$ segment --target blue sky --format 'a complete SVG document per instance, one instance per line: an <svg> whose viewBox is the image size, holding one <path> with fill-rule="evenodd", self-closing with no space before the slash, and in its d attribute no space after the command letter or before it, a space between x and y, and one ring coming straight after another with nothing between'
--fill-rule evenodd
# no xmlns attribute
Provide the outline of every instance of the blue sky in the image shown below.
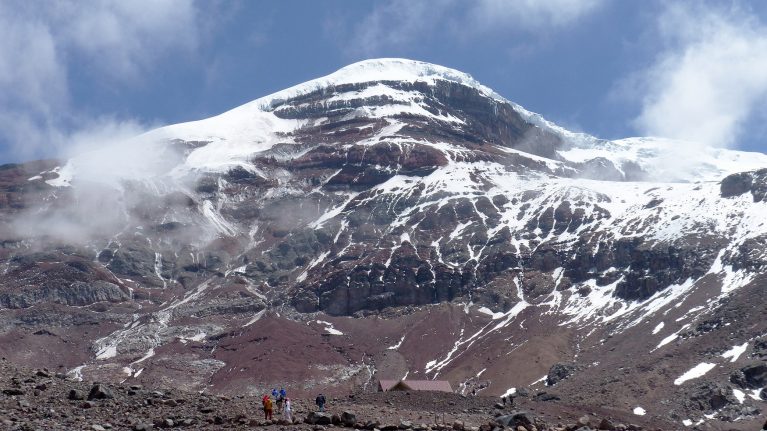
<svg viewBox="0 0 767 431"><path fill-rule="evenodd" d="M567 128L609 138L643 135L668 136L723 147L767 152L767 2L721 1L672 2L613 0L409 0L375 1L335 0L229 1L151 0L77 2L73 1L12 0L0 3L0 163L47 157L66 157L83 141L96 141L139 132L156 126L208 117L264 95L325 74L358 60L379 57L406 57L435 63L465 71L502 95Z"/></svg>

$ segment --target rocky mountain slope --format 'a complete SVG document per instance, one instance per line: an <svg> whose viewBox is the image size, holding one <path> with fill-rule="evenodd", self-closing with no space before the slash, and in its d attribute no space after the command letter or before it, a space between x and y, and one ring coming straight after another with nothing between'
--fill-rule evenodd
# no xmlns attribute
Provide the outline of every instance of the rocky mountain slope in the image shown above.
<svg viewBox="0 0 767 431"><path fill-rule="evenodd" d="M283 383L303 392L373 390L377 378L449 379L459 391L501 396L526 387L553 402L592 403L679 424L717 429L755 422L763 409L767 379L767 326L765 301L767 157L652 137L607 141L563 129L501 97L462 72L413 60L368 60L204 120L164 127L123 142L109 143L65 162L43 161L0 168L0 329L0 351L13 362L62 370L77 379L161 383L189 390L254 394Z"/></svg>
<svg viewBox="0 0 767 431"><path fill-rule="evenodd" d="M136 385L76 382L44 369L40 370L19 369L0 359L0 428L16 431L43 429L47 431L80 429L92 431L102 431L110 429L140 431L156 429L184 429L205 430L238 429L244 430L289 429L300 431L321 431L333 427L362 430L402 431L488 431L494 429L504 429L532 431L565 431L591 426L601 430L639 431L660 425L673 430L673 424L648 423L641 418L621 416L622 412L591 406L592 413L584 414L581 406L558 406L528 397L519 398L515 404L503 403L494 397L468 397L451 393L425 392L399 392L355 393L340 397L329 397L325 412L317 412L312 399L291 398L291 416L276 410L272 420L265 419L260 407L262 397L240 395L235 397L190 393L173 388Z"/></svg>

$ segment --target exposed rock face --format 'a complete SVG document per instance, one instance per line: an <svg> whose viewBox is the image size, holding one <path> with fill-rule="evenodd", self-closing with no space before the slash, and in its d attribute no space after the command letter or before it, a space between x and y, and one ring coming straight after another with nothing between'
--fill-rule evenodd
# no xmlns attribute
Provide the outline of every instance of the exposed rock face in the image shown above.
<svg viewBox="0 0 767 431"><path fill-rule="evenodd" d="M754 345L752 355L759 358L763 358L767 357L767 338L759 338L754 341Z"/></svg>
<svg viewBox="0 0 767 431"><path fill-rule="evenodd" d="M52 283L44 283L40 289L32 289L16 293L6 293L0 294L0 306L8 308L26 308L38 303L52 302L72 306L83 306L101 302L120 302L130 300L129 294L125 292L117 285L106 281L97 280L90 283L75 281L70 284L51 285Z"/></svg>
<svg viewBox="0 0 767 431"><path fill-rule="evenodd" d="M725 385L711 382L708 382L697 385L693 390L689 398L689 406L691 408L707 412L716 411L730 405L739 405L738 399L735 397L731 388Z"/></svg>
<svg viewBox="0 0 767 431"><path fill-rule="evenodd" d="M548 373L546 377L546 382L548 386L553 386L562 380L566 379L576 372L578 368L577 364L573 363L557 363L552 366Z"/></svg>
<svg viewBox="0 0 767 431"><path fill-rule="evenodd" d="M730 175L723 179L721 183L721 196L727 198L737 196L750 192L753 197L754 202L763 202L767 196L767 169L761 169L750 172L744 172Z"/></svg>
<svg viewBox="0 0 767 431"><path fill-rule="evenodd" d="M756 363L748 365L742 368L731 377L731 380L735 383L744 388L755 389L759 389L767 386L767 364L762 362L763 363Z"/></svg>

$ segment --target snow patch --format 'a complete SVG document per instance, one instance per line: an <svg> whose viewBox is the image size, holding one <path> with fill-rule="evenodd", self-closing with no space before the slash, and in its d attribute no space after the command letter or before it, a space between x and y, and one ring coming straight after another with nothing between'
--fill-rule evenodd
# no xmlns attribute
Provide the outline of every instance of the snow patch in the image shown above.
<svg viewBox="0 0 767 431"><path fill-rule="evenodd" d="M703 362L697 365L682 375L674 381L674 385L680 385L685 382L694 379L701 377L707 373L711 370L716 367L716 364Z"/></svg>
<svg viewBox="0 0 767 431"><path fill-rule="evenodd" d="M249 320L244 326L245 327L249 326L253 324L262 318L266 311L266 309L263 309L255 314L254 317Z"/></svg>
<svg viewBox="0 0 767 431"><path fill-rule="evenodd" d="M738 389L733 389L733 394L739 402L742 405L745 400L746 394L742 391Z"/></svg>
<svg viewBox="0 0 767 431"><path fill-rule="evenodd" d="M730 362L736 362L739 357L747 350L749 344L750 343L746 342L741 345L734 346L730 349L721 355L724 358L730 358Z"/></svg>
<svg viewBox="0 0 767 431"><path fill-rule="evenodd" d="M404 341L406 336L404 334L397 344L394 345L387 348L387 350L396 350L401 346Z"/></svg>
<svg viewBox="0 0 767 431"><path fill-rule="evenodd" d="M87 366L85 365L81 365L77 367L76 367L69 371L68 371L67 375L72 379L76 381L83 381L83 379L82 370Z"/></svg>
<svg viewBox="0 0 767 431"><path fill-rule="evenodd" d="M494 312L488 308L486 307L480 307L477 311L483 314L489 315L492 319L492 320L496 320L501 318L505 316L505 313L501 312Z"/></svg>
<svg viewBox="0 0 767 431"><path fill-rule="evenodd" d="M333 324L330 322L318 320L316 320L316 323L320 324L325 326L325 330L328 334L337 335L345 335L340 331L334 328Z"/></svg>
<svg viewBox="0 0 767 431"><path fill-rule="evenodd" d="M47 180L45 182L50 185L54 187L69 187L74 176L75 172L74 167L72 163L68 163L63 167L56 167L49 172L58 174L58 177L53 179Z"/></svg>
<svg viewBox="0 0 767 431"><path fill-rule="evenodd" d="M661 347L673 341L679 337L678 333L674 333L666 337L662 340L660 342L653 351L654 350L656 350Z"/></svg>
<svg viewBox="0 0 767 431"><path fill-rule="evenodd" d="M633 409L633 412L635 415L642 416L646 415L646 410L643 408L638 406Z"/></svg>
<svg viewBox="0 0 767 431"><path fill-rule="evenodd" d="M210 222L219 233L229 236L233 236L237 233L237 229L221 215L210 200L204 200L202 207L202 213Z"/></svg>
<svg viewBox="0 0 767 431"><path fill-rule="evenodd" d="M505 398L513 395L516 394L516 389L517 388L514 387L510 388L500 396L503 398Z"/></svg>
<svg viewBox="0 0 767 431"><path fill-rule="evenodd" d="M117 355L117 344L108 344L102 348L97 352L96 357L97 360L101 360L113 358Z"/></svg>

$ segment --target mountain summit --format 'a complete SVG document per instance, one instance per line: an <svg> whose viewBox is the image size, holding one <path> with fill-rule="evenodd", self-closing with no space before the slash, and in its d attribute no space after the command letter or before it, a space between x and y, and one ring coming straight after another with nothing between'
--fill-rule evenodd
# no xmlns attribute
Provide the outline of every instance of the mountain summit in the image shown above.
<svg viewBox="0 0 767 431"><path fill-rule="evenodd" d="M762 369L767 330L762 298L765 268L767 157L657 138L601 139L568 131L501 97L462 72L417 61L384 58L352 64L332 74L259 99L212 118L165 127L62 163L40 162L3 168L3 273L0 277L0 321L7 330L0 348L11 360L66 367L74 378L164 382L194 390L257 393L284 382L311 392L321 385L336 391L373 388L374 378L448 379L464 393L507 394L526 387L572 404L602 405L626 413L649 411L666 421L724 421L755 416L766 381ZM33 353L43 348L61 355L55 362Z"/></svg>

